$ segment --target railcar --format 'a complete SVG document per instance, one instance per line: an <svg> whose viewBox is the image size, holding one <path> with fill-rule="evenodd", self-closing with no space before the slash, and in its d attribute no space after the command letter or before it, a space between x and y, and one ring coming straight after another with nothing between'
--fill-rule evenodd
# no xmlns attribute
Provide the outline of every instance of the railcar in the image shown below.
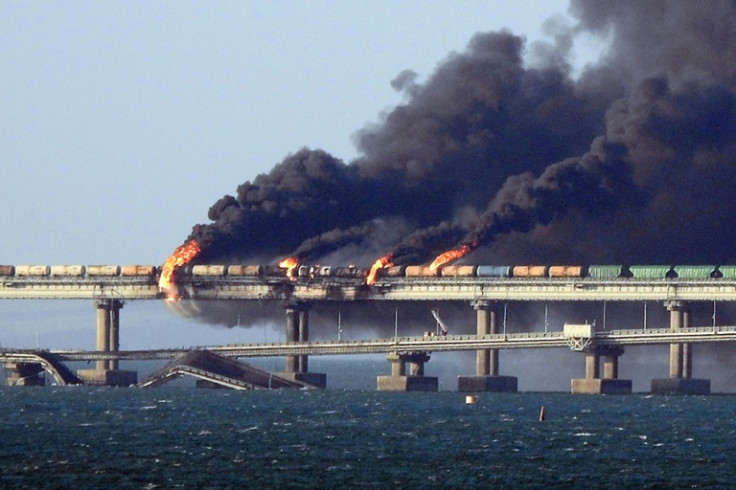
<svg viewBox="0 0 736 490"><path fill-rule="evenodd" d="M520 278L534 278L547 277L549 267L544 265L529 265L527 266L514 266L512 270L512 276Z"/></svg>
<svg viewBox="0 0 736 490"><path fill-rule="evenodd" d="M443 277L475 277L477 273L478 266L470 265L450 265L441 268L440 275Z"/></svg>
<svg viewBox="0 0 736 490"><path fill-rule="evenodd" d="M705 280L717 277L717 270L716 266L675 266L671 269L678 279L698 280Z"/></svg>
<svg viewBox="0 0 736 490"><path fill-rule="evenodd" d="M405 277L437 277L439 274L439 270L432 270L429 266L419 265L414 265L410 266L407 266L405 270Z"/></svg>
<svg viewBox="0 0 736 490"><path fill-rule="evenodd" d="M548 276L551 278L559 277L560 278L581 278L587 276L587 267L583 266L554 265L549 267L548 272Z"/></svg>
<svg viewBox="0 0 736 490"><path fill-rule="evenodd" d="M157 270L156 266L146 265L125 265L121 267L121 276L126 277L152 277L157 274Z"/></svg>
<svg viewBox="0 0 736 490"><path fill-rule="evenodd" d="M727 266L720 266L717 268L717 272L720 277L731 280L736 279L736 266L731 265Z"/></svg>
<svg viewBox="0 0 736 490"><path fill-rule="evenodd" d="M494 277L498 278L511 277L513 268L512 266L502 265L481 265L477 267L476 272L477 277Z"/></svg>
<svg viewBox="0 0 736 490"><path fill-rule="evenodd" d="M86 272L86 267L83 265L51 265L50 268L50 275L53 276L78 277L84 276Z"/></svg>
<svg viewBox="0 0 736 490"><path fill-rule="evenodd" d="M0 276L14 276L15 274L15 266L9 265L0 265Z"/></svg>
<svg viewBox="0 0 736 490"><path fill-rule="evenodd" d="M228 268L224 265L194 265L191 270L192 276L218 277L224 277Z"/></svg>
<svg viewBox="0 0 736 490"><path fill-rule="evenodd" d="M658 265L630 265L628 268L632 278L637 279L646 279L651 280L662 279L666 279L672 270L672 266Z"/></svg>
<svg viewBox="0 0 736 490"><path fill-rule="evenodd" d="M119 265L88 265L87 268L87 276L119 276L121 271Z"/></svg>
<svg viewBox="0 0 736 490"><path fill-rule="evenodd" d="M263 266L259 265L230 265L227 269L227 275L232 276L261 276L263 273Z"/></svg>
<svg viewBox="0 0 736 490"><path fill-rule="evenodd" d="M50 272L50 266L46 265L17 265L16 268L16 276L49 276Z"/></svg>
<svg viewBox="0 0 736 490"><path fill-rule="evenodd" d="M620 277L625 277L628 273L623 265L591 265L588 267L588 271L587 277L600 280L609 280L616 279Z"/></svg>

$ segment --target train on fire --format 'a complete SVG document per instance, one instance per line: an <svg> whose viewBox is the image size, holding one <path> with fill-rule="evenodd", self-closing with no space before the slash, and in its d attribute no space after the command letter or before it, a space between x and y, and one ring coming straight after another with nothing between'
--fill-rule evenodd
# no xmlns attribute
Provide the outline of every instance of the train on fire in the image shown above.
<svg viewBox="0 0 736 490"><path fill-rule="evenodd" d="M645 280L691 280L736 279L736 265L711 266L707 265L587 265L449 265L433 270L423 265L383 267L376 276L380 279L404 278L411 279L423 279L434 277L461 279L465 278L496 279L544 279L575 278L598 280L636 279ZM291 272L281 266L234 264L230 265L190 265L176 269L176 278L198 277L207 278L286 278L302 281L317 280L329 278L366 280L370 269L352 266L342 267L311 265L298 266ZM161 267L149 265L16 265L0 265L0 277L35 278L41 277L56 278L86 278L90 279L106 277L133 278L147 277L153 279L160 275Z"/></svg>

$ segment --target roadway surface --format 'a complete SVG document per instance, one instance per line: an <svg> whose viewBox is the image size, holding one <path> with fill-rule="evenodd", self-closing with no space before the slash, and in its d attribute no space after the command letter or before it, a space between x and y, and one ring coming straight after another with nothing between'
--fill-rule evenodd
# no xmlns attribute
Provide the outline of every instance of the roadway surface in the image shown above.
<svg viewBox="0 0 736 490"><path fill-rule="evenodd" d="M295 355L339 355L417 352L467 351L488 349L570 348L574 350L583 350L591 345L620 346L682 343L727 342L736 341L736 326L696 327L676 330L670 329L642 329L599 331L591 338L573 338L562 332L546 332L503 334L494 334L482 336L462 335L407 337L384 339L345 341L319 341L295 343L265 343L191 347L187 348L108 352L72 350L50 350L51 354L63 361L88 361L105 359L136 360L173 359L198 350L208 351L227 357L275 357ZM0 349L0 362L26 351L18 349Z"/></svg>

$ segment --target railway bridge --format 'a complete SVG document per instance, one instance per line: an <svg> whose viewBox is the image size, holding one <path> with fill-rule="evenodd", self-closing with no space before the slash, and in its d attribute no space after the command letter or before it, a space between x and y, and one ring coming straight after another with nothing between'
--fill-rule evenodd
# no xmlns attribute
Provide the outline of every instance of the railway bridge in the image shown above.
<svg viewBox="0 0 736 490"><path fill-rule="evenodd" d="M324 375L309 372L308 356L323 355L365 352L374 341L382 346L373 352L385 352L392 366L391 375L378 378L378 388L386 390L436 389L436 380L423 376L423 365L428 359L427 353L445 350L474 350L476 354L476 374L460 377L458 387L462 391L516 391L516 377L499 375L499 351L518 345L530 347L560 347L578 339L577 348L585 355L586 377L572 382L572 391L578 393L614 393L631 391L631 381L618 379L618 363L625 346L651 343L670 344L669 378L652 380L652 391L658 393L704 393L710 390L709 381L692 378L692 344L705 341L713 342L734 341L728 327L709 326L692 329L690 305L697 302L736 302L736 277L681 278L505 277L381 277L370 287L362 278L311 277L293 280L286 277L248 276L186 276L176 278L181 301L268 301L281 303L285 309L286 343L281 345L230 348L223 346L211 349L230 357L248 357L258 350L286 357L284 376L319 387L325 383ZM94 302L97 314L97 351L85 353L53 353L61 360L84 358L97 361L95 369L78 372L81 379L89 384L133 384L135 373L119 370L118 361L132 358L132 353L119 350L121 309L126 301L165 300L165 295L158 290L156 274L126 276L118 275L55 276L49 275L0 276L0 299L86 299ZM453 336L408 340L365 341L356 348L345 342L330 346L309 341L309 310L324 302L341 302L347 307L355 301L420 302L454 301L465 303L476 311L476 334L462 339ZM505 334L500 332L500 306L513 302L656 302L669 311L670 325L665 331L634 329L617 331L616 338L609 332L597 332L590 326L572 324L568 330L538 337L533 334ZM532 340L526 344L512 335L527 335Z"/></svg>

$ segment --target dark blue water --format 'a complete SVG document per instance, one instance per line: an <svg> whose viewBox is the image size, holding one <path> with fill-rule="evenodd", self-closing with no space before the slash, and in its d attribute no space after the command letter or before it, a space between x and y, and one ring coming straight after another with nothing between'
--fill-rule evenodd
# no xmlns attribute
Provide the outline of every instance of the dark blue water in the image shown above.
<svg viewBox="0 0 736 490"><path fill-rule="evenodd" d="M480 394L476 405L465 404L465 394L445 392L427 394L362 391L261 391L241 392L174 387L152 389L74 388L1 388L2 428L0 443L0 488L272 488L317 487L424 488L443 487L516 488L520 487L605 488L733 488L736 484L736 398L732 396L690 397L614 396L575 396L564 394ZM542 405L547 416L544 422L537 420Z"/></svg>

